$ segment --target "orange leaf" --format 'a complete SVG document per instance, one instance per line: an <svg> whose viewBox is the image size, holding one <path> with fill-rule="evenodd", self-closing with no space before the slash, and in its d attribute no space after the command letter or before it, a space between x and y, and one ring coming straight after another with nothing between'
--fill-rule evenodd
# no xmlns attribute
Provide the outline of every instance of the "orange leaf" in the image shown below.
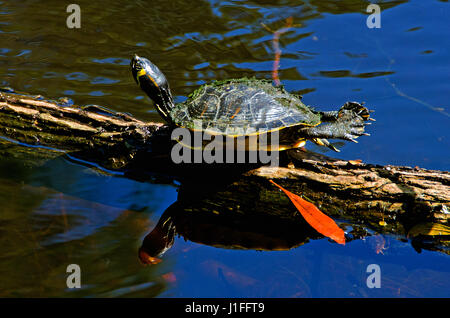
<svg viewBox="0 0 450 318"><path fill-rule="evenodd" d="M345 245L345 240L344 231L340 228L336 224L333 219L324 214L313 204L288 191L271 180L268 180L273 184L282 190L289 198L293 203L304 218L314 229L325 236L329 237L338 243Z"/></svg>

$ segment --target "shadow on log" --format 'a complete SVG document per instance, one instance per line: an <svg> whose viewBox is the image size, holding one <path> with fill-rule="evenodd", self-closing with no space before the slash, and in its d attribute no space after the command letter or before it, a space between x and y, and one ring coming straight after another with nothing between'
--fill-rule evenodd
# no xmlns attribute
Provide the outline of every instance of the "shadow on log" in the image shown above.
<svg viewBox="0 0 450 318"><path fill-rule="evenodd" d="M182 185L175 210L193 213L197 211L202 218L207 218L206 212L221 216L219 223L226 224L223 216L229 216L231 220L245 216L248 224L259 218L275 217L281 220L297 220L296 211L288 199L267 180L272 179L290 191L301 195L312 202L324 213L335 219L362 225L380 233L392 233L406 239L409 231L421 224L439 224L448 227L450 198L450 173L419 168L374 165L353 161L340 160L298 149L280 153L280 167L238 164L228 165L174 164L170 158L170 152L173 142L170 138L171 129L160 123L143 122L127 114L116 113L99 106L79 107L65 104L64 100L52 101L45 100L40 96L3 92L0 96L0 134L9 140L28 146L38 146L39 152L49 152L49 157L63 154L73 160L82 160L108 170L123 172L126 177L143 181L150 180L156 176L180 180ZM448 234L444 231L439 235L424 230L415 236L433 237L438 242L430 247L440 250L446 250Z"/></svg>

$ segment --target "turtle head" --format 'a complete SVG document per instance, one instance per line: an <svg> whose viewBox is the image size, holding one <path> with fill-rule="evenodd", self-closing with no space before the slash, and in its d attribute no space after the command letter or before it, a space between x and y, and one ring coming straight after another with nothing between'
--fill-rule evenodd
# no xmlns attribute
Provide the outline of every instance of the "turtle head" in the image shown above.
<svg viewBox="0 0 450 318"><path fill-rule="evenodd" d="M157 66L148 59L134 55L130 64L133 77L142 90L153 100L159 113L166 121L170 122L171 120L169 114L174 105L173 100L167 79Z"/></svg>

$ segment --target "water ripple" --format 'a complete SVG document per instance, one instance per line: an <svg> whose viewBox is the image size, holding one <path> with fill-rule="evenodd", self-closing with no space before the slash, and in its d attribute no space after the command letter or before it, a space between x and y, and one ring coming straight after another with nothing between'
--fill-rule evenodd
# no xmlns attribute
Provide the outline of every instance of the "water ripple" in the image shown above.
<svg viewBox="0 0 450 318"><path fill-rule="evenodd" d="M113 57L109 57L111 58L106 58L102 59L92 58L92 61L96 63L103 64L123 65L129 65L129 61L128 59Z"/></svg>

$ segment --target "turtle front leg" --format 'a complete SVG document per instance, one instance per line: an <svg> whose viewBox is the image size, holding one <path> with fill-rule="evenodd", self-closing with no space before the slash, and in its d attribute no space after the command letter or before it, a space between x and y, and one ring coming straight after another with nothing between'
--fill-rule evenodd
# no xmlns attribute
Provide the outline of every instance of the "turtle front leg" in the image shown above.
<svg viewBox="0 0 450 318"><path fill-rule="evenodd" d="M373 120L369 116L370 111L359 103L353 102L348 102L343 105L339 111L325 112L321 113L322 117L322 123L315 127L302 128L299 132L299 136L311 140L319 145L326 146L335 151L340 151L331 145L327 139L341 139L351 141L357 143L356 138L363 135L369 136L369 134L365 133L364 129L367 124L366 121Z"/></svg>

